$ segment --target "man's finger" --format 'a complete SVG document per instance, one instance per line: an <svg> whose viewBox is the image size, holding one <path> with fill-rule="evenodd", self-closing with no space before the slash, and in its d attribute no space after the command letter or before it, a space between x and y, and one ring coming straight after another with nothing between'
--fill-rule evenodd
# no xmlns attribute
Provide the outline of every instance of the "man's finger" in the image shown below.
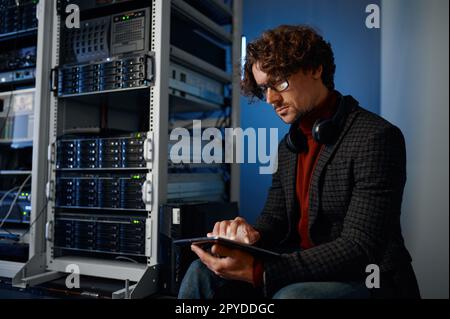
<svg viewBox="0 0 450 319"><path fill-rule="evenodd" d="M212 270L214 270L210 267L213 267L215 262L215 260L216 258L212 256L208 253L196 245L191 245L191 249L200 259L206 266Z"/></svg>
<svg viewBox="0 0 450 319"><path fill-rule="evenodd" d="M227 236L228 235L227 237L233 240L235 240L236 239L238 227L240 226L240 222L235 220L230 224L229 229Z"/></svg>
<svg viewBox="0 0 450 319"><path fill-rule="evenodd" d="M228 221L222 221L220 224L219 236L226 237L228 225L229 224Z"/></svg>
<svg viewBox="0 0 450 319"><path fill-rule="evenodd" d="M234 221L246 223L246 220L244 218L240 217L236 217L234 220Z"/></svg>
<svg viewBox="0 0 450 319"><path fill-rule="evenodd" d="M216 244L212 246L211 251L213 254L218 255L224 257L232 256L234 251L234 249L231 249L225 246L218 244Z"/></svg>
<svg viewBox="0 0 450 319"><path fill-rule="evenodd" d="M210 233L208 233L212 235L210 236L215 236L219 235L220 231L220 222L216 222L214 226L213 231Z"/></svg>

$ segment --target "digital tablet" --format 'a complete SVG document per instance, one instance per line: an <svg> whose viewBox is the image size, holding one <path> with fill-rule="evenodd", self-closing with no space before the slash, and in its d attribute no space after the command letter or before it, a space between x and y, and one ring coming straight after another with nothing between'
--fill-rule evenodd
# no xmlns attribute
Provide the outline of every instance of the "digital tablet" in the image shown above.
<svg viewBox="0 0 450 319"><path fill-rule="evenodd" d="M189 245L194 244L202 247L207 246L209 247L215 244L219 244L231 248L236 249L240 249L257 257L264 259L280 257L280 254L275 252L257 247L247 244L217 236L211 237L199 237L195 238L183 239L173 241L173 244L178 245Z"/></svg>

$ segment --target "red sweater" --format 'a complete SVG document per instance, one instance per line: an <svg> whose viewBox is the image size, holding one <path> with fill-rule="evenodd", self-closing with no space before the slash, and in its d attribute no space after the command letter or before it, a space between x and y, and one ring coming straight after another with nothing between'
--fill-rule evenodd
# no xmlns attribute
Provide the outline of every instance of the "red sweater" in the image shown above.
<svg viewBox="0 0 450 319"><path fill-rule="evenodd" d="M314 140L312 136L312 129L315 122L320 119L320 120L331 118L335 110L337 95L333 92L328 95L328 96L324 102L316 107L315 109L301 120L300 128L307 139L307 150L298 154L296 181L296 193L299 206L299 218L298 230L300 237L300 247L304 250L308 249L314 246L309 236L308 226L309 216L309 191L311 179L316 164L323 146Z"/></svg>
<svg viewBox="0 0 450 319"><path fill-rule="evenodd" d="M299 219L298 230L300 237L300 241L299 245L303 251L314 246L309 236L308 223L309 197L309 188L313 172L323 146L315 141L312 137L312 128L315 122L319 119L326 119L331 118L335 111L336 107L337 93L331 92L323 103L316 106L314 110L301 119L300 128L307 139L307 150L298 154L297 164L296 185L296 194L299 205ZM255 259L253 270L254 286L261 286L263 279L263 262Z"/></svg>

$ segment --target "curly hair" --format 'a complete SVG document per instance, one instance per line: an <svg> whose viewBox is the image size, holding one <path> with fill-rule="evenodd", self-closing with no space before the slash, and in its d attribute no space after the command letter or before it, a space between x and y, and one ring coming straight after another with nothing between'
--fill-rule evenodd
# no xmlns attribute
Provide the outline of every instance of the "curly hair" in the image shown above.
<svg viewBox="0 0 450 319"><path fill-rule="evenodd" d="M249 97L253 97L262 98L262 95L254 78L252 70L253 65L258 62L260 69L268 75L270 84L274 84L278 81L298 72L300 70L306 71L315 70L322 65L322 80L324 85L330 90L334 90L334 75L336 67L334 61L334 55L330 43L325 41L319 33L309 26L303 25L294 26L290 25L282 25L274 29L266 31L257 39L248 45L244 68L244 76L241 82L242 93Z"/></svg>

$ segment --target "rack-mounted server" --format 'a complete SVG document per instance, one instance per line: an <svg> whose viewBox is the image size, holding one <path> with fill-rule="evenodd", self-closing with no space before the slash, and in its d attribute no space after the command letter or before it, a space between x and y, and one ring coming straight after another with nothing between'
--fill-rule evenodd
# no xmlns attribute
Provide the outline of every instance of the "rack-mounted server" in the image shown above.
<svg viewBox="0 0 450 319"><path fill-rule="evenodd" d="M75 215L66 213L61 213L56 216L55 223L55 248L62 250L66 255L76 251L81 252L93 252L117 255L145 256L145 235L146 219L138 216L119 216L85 215L79 214Z"/></svg>
<svg viewBox="0 0 450 319"><path fill-rule="evenodd" d="M145 210L145 204L142 197L142 187L146 179L146 174L136 174L132 175L113 175L109 176L97 175L89 175L69 177L70 176L61 176L57 177L56 186L56 206L60 208L62 207L69 208L86 208L132 210Z"/></svg>
<svg viewBox="0 0 450 319"><path fill-rule="evenodd" d="M57 141L57 169L69 169L124 168L145 168L149 154L151 151L150 147L151 143L147 138L147 133L135 133L125 137L105 138L91 138L61 139Z"/></svg>
<svg viewBox="0 0 450 319"><path fill-rule="evenodd" d="M59 96L73 95L96 92L145 87L151 85L153 78L153 61L151 55L147 54L131 55L131 56L108 58L101 62L71 65L64 66L56 69L58 75L54 76L53 91Z"/></svg>
<svg viewBox="0 0 450 319"><path fill-rule="evenodd" d="M1 0L0 3L0 36L22 31L32 29L37 27L36 8L38 1L36 0L26 0L22 1L10 0Z"/></svg>

